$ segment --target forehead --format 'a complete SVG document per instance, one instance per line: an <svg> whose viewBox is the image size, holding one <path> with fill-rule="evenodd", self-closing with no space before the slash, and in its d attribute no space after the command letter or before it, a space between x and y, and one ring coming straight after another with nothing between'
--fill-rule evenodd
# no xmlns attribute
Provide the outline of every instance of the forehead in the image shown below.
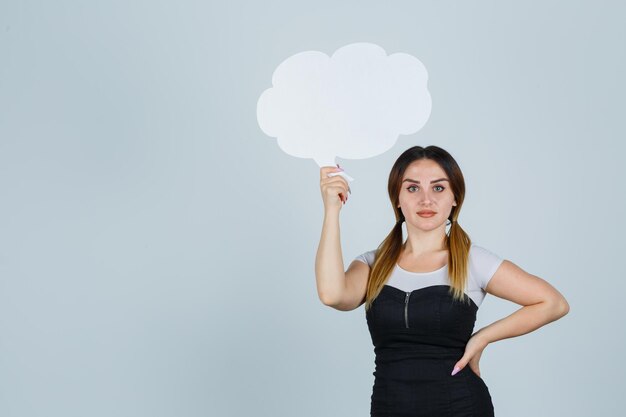
<svg viewBox="0 0 626 417"><path fill-rule="evenodd" d="M443 178L447 176L444 170L433 160L426 159L422 160L415 161L408 166L403 175L403 179L409 178L417 180L426 179L424 180L439 178Z"/></svg>

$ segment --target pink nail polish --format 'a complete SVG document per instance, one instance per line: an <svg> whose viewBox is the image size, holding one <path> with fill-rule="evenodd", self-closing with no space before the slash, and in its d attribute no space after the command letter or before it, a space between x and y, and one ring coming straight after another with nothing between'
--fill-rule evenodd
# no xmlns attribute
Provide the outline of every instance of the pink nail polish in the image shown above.
<svg viewBox="0 0 626 417"><path fill-rule="evenodd" d="M454 369L451 374L452 375L454 375L460 371L460 368L457 366L456 365Z"/></svg>

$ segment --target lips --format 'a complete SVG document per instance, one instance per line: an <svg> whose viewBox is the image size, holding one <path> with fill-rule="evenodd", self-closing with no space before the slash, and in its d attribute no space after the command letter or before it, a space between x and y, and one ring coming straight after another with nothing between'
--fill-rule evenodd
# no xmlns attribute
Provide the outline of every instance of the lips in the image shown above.
<svg viewBox="0 0 626 417"><path fill-rule="evenodd" d="M425 218L429 218L433 217L436 213L432 211L428 210L422 210L417 213L420 217Z"/></svg>

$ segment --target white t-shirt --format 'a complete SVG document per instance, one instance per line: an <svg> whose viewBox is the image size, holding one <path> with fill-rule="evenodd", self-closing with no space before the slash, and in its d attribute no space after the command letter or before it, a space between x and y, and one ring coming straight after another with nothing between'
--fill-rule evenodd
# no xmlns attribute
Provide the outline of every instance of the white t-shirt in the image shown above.
<svg viewBox="0 0 626 417"><path fill-rule="evenodd" d="M475 303L479 307L487 293L484 289L504 259L484 248L475 244L471 244L469 254L469 274L465 292ZM410 272L403 269L396 263L395 268L385 284L392 286L404 291L411 291L434 285L449 285L450 283L447 275L448 271L448 264L435 271L422 273ZM373 249L358 256L354 259L365 263L372 267L377 249Z"/></svg>

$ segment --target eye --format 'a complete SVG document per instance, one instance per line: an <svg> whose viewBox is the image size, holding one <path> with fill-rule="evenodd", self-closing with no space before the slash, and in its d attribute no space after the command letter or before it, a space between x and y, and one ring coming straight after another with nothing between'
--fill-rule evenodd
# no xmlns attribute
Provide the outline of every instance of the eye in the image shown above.
<svg viewBox="0 0 626 417"><path fill-rule="evenodd" d="M408 192L409 191L413 188L417 188L419 186L415 185L410 185L412 186L407 187ZM433 187L436 188L441 188L441 191L440 192L446 189L444 188L446 187L444 187L440 185L436 185L436 186Z"/></svg>

